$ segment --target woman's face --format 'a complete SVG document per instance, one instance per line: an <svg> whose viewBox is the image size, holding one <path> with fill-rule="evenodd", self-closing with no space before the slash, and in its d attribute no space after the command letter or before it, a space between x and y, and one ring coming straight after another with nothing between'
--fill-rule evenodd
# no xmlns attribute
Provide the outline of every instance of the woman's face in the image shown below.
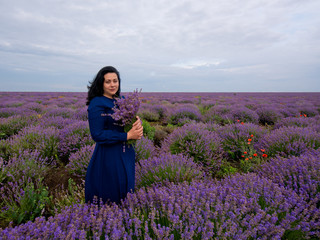
<svg viewBox="0 0 320 240"><path fill-rule="evenodd" d="M119 88L119 81L116 73L108 73L104 75L104 80L103 87L104 93L103 95L109 98L113 98L114 94L115 95Z"/></svg>

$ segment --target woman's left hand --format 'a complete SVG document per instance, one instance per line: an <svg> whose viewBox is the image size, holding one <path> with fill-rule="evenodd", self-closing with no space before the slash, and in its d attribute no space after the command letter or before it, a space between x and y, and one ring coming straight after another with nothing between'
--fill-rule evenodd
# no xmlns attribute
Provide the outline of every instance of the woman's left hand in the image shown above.
<svg viewBox="0 0 320 240"><path fill-rule="evenodd" d="M142 127L142 122L140 118L138 117L140 116L136 116L136 120L137 119L133 124L133 127L136 127L138 129Z"/></svg>
<svg viewBox="0 0 320 240"><path fill-rule="evenodd" d="M142 123L139 117L137 116L136 115L137 120L134 122L132 127L127 134L127 140L134 139L138 140L139 138L140 140L143 135L143 128Z"/></svg>

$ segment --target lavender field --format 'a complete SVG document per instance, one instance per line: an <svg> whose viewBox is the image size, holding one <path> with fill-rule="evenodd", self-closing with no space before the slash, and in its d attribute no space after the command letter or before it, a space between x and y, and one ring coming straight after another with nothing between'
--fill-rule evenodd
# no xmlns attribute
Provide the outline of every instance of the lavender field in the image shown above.
<svg viewBox="0 0 320 240"><path fill-rule="evenodd" d="M0 239L320 239L320 93L140 93L141 105L138 115L143 119L144 137L136 144L136 189L120 204L84 204L84 180L87 166L94 148L87 121L86 93L12 93L0 92Z"/></svg>

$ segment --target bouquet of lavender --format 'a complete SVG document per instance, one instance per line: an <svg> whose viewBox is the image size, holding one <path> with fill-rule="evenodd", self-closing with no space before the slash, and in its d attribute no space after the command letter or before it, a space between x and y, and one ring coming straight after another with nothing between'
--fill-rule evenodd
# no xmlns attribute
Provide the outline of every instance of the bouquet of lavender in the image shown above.
<svg viewBox="0 0 320 240"><path fill-rule="evenodd" d="M114 108L112 109L114 112L111 116L119 125L124 127L124 131L127 132L131 129L133 124L136 120L136 115L139 109L140 105L139 93L142 92L136 89L136 90L126 96L126 98L121 97L116 100ZM135 140L131 140L127 143L135 143Z"/></svg>

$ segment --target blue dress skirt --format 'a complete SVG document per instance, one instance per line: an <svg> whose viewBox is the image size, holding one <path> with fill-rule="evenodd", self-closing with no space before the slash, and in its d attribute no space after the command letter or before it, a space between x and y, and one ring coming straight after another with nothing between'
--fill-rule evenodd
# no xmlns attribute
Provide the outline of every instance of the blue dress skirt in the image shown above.
<svg viewBox="0 0 320 240"><path fill-rule="evenodd" d="M121 199L125 198L128 192L133 192L135 183L135 153L133 147L130 145L126 144L127 138L127 133L125 133L123 127L116 124L116 123L109 114L112 114L115 100L103 96L99 96L92 99L88 108L88 118L91 136L96 143L95 149L87 169L85 181L85 201L92 203L95 196L99 202L102 198L102 202L111 202L120 203Z"/></svg>

